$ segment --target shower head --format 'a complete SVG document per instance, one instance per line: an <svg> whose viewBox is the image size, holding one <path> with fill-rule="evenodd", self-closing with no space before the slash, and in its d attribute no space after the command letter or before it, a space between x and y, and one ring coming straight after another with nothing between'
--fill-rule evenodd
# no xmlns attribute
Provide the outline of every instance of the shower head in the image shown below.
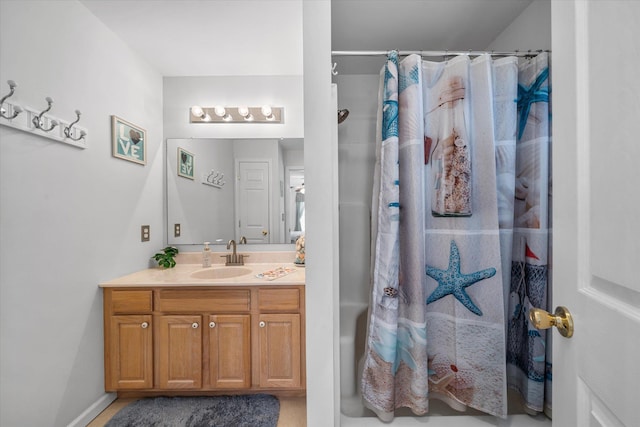
<svg viewBox="0 0 640 427"><path fill-rule="evenodd" d="M342 109L338 110L338 124L339 124L345 121L349 114L349 110L347 109Z"/></svg>

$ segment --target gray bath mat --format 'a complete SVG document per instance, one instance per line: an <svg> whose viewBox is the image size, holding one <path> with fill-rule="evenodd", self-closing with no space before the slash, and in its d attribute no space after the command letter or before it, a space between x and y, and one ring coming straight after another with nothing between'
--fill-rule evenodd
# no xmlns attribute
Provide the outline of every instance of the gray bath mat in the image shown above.
<svg viewBox="0 0 640 427"><path fill-rule="evenodd" d="M147 398L136 401L123 408L104 427L276 427L278 419L280 405L278 399L274 396L262 394L250 395L203 397L165 397Z"/></svg>

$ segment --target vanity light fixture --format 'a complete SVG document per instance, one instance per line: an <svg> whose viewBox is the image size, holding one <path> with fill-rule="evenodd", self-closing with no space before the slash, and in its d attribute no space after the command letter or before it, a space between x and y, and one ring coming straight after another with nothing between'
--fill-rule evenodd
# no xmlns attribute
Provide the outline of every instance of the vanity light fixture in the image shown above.
<svg viewBox="0 0 640 427"><path fill-rule="evenodd" d="M192 106L190 109L190 123L283 123L284 107L272 107L268 104L261 107L249 107L245 106L233 107L225 107L221 106L209 107Z"/></svg>

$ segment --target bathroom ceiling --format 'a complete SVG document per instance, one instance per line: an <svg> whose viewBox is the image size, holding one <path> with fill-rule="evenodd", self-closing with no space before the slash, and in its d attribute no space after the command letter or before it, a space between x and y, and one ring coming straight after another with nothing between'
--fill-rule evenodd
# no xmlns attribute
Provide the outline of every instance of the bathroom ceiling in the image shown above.
<svg viewBox="0 0 640 427"><path fill-rule="evenodd" d="M281 0L80 0L93 14L164 76L215 76L264 75L302 75L302 1Z"/></svg>
<svg viewBox="0 0 640 427"><path fill-rule="evenodd" d="M80 0L94 15L165 76L240 75L302 75L302 1L287 0ZM332 50L469 50L484 50L533 0L332 0ZM341 73L366 72L376 58L334 58L340 63L338 69Z"/></svg>
<svg viewBox="0 0 640 427"><path fill-rule="evenodd" d="M448 50L452 51L485 50L533 0L332 0L332 51L375 50ZM333 61L338 63L337 70L340 74L377 73L385 58L349 57L335 57ZM521 46L524 51L532 46Z"/></svg>

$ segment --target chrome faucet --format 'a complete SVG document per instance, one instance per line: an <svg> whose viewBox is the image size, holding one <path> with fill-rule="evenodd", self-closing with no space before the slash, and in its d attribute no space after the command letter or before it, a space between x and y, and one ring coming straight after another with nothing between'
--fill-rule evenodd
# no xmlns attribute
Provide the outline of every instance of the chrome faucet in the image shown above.
<svg viewBox="0 0 640 427"><path fill-rule="evenodd" d="M227 244L227 248L232 250L232 254L223 255L226 257L226 261L225 265L230 266L235 266L244 265L244 257L249 256L242 254L237 254L236 249L236 244L235 240L231 239Z"/></svg>

